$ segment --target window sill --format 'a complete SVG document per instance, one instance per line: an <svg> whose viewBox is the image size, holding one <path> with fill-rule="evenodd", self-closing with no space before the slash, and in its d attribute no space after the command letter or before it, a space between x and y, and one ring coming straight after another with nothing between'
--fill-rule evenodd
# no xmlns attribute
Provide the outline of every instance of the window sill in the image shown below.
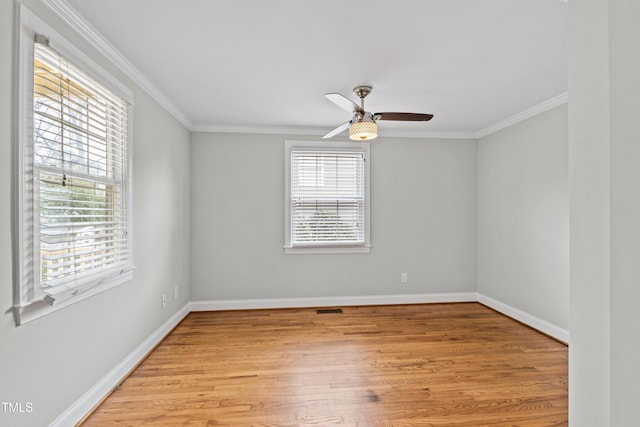
<svg viewBox="0 0 640 427"><path fill-rule="evenodd" d="M15 306L13 308L14 317L16 326L20 326L63 308L124 283L133 279L133 271L130 270L110 280L99 285L78 293L71 297L63 300L52 305L47 303L45 299L37 300L26 306L21 307Z"/></svg>
<svg viewBox="0 0 640 427"><path fill-rule="evenodd" d="M284 249L285 254L335 254L358 253L370 253L371 249L371 245L367 245L363 246L347 246L339 247L341 246L324 247L320 246L312 247L295 247L285 246Z"/></svg>

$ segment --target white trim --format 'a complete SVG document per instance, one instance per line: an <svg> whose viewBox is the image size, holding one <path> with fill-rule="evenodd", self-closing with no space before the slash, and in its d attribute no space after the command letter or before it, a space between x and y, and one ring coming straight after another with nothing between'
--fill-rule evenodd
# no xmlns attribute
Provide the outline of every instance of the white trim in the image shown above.
<svg viewBox="0 0 640 427"><path fill-rule="evenodd" d="M231 126L208 124L195 124L190 128L194 132L257 134L292 135L309 135L319 138L327 132L329 128L302 127L288 126L255 126L245 125ZM392 137L415 138L454 139L477 139L477 132L451 131L411 130L406 129L404 130L382 129L379 133L379 138Z"/></svg>
<svg viewBox="0 0 640 427"><path fill-rule="evenodd" d="M523 323L556 339L568 345L570 336L568 330L559 327L549 322L523 311L482 294L478 293L477 301L497 311Z"/></svg>
<svg viewBox="0 0 640 427"><path fill-rule="evenodd" d="M160 105L186 127L191 130L192 124L185 114L171 101L145 76L123 55L112 45L81 15L70 5L64 0L41 0L43 4L50 8L54 13L118 68L128 77L140 87L148 94Z"/></svg>
<svg viewBox="0 0 640 427"><path fill-rule="evenodd" d="M380 129L378 135L379 139L395 137L406 138L419 138L442 139L477 139L476 132L470 131L437 130L419 129L390 129L385 127Z"/></svg>
<svg viewBox="0 0 640 427"><path fill-rule="evenodd" d="M234 126L230 125L202 124L194 124L192 128L192 132L217 133L263 134L296 135L308 135L320 137L327 131L323 128L306 127L286 126L264 126L238 125Z"/></svg>
<svg viewBox="0 0 640 427"><path fill-rule="evenodd" d="M310 140L304 141L284 140L285 192L284 204L285 220L284 229L285 233L283 246L285 254L323 254L356 253L370 253L371 247L370 182L370 144L354 141L316 141ZM364 220L365 224L364 241L361 245L347 246L332 245L322 246L292 246L291 240L291 153L295 150L334 150L363 151L364 160L364 176L365 186L364 191L365 205Z"/></svg>
<svg viewBox="0 0 640 427"><path fill-rule="evenodd" d="M450 131L446 130L438 131L419 129L415 130L403 129L405 130L384 129L380 131L379 137L423 138L444 139L471 139L476 140L552 109L568 102L568 91L527 109L476 131ZM328 129L322 128L301 127L245 126L231 126L208 124L194 124L190 129L194 132L229 133L267 134L300 135L320 136L325 134Z"/></svg>
<svg viewBox="0 0 640 427"><path fill-rule="evenodd" d="M298 247L284 246L284 253L287 254L332 254L355 253L371 253L371 245L365 245L363 246L346 246L342 247L338 246L322 247L323 246L311 247Z"/></svg>
<svg viewBox="0 0 640 427"><path fill-rule="evenodd" d="M506 128L520 122L545 112L568 102L568 92L566 92L557 96L505 119L486 127L476 132L476 138L478 139Z"/></svg>
<svg viewBox="0 0 640 427"><path fill-rule="evenodd" d="M98 82L112 91L121 98L131 105L135 105L134 95L133 91L72 43L67 40L50 26L22 4L20 6L20 14L27 31L32 31L36 33L40 33L49 39L49 47L58 54L72 62L74 66L85 72ZM33 44L33 35L28 33L28 42Z"/></svg>
<svg viewBox="0 0 640 427"><path fill-rule="evenodd" d="M61 427L75 425L81 420L106 396L125 378L127 374L135 368L154 348L160 342L170 333L172 329L180 323L191 311L191 303L187 303L184 307L177 312L164 323L110 371L96 384L51 423L50 427Z"/></svg>
<svg viewBox="0 0 640 427"><path fill-rule="evenodd" d="M18 4L16 12L16 25L18 29L16 44L16 73L17 77L15 133L17 137L14 154L17 165L16 174L13 178L19 191L14 197L17 202L15 214L16 221L14 234L18 237L15 248L14 268L18 274L14 283L13 311L16 327L130 280L133 275L133 259L131 254L126 264L106 271L95 272L89 275L95 281L93 285L81 289L76 287L73 297L62 301L58 300L53 306L44 302L45 294L38 285L39 281L34 275L33 271L39 271L39 261L33 254L39 254L39 228L33 224L33 206L37 204L38 191L33 191L33 199L26 193L32 193L32 189L28 188L26 183L35 170L33 163L33 106L34 35L38 33L48 38L51 49L64 57L87 74L95 81L111 90L128 104L128 154L132 154L133 116L134 95L131 90L62 36L44 21L22 4ZM128 168L123 188L129 200L127 208L129 245L133 249L131 189L132 176L131 167L131 159L128 159ZM25 242L31 242L32 246L27 250L24 246Z"/></svg>
<svg viewBox="0 0 640 427"><path fill-rule="evenodd" d="M60 18L139 86L189 130L193 132L236 133L269 134L291 134L320 136L326 133L326 129L314 128L264 126L266 127L246 126L230 126L210 124L195 124L167 97L123 55L112 45L80 14L65 0L40 0ZM568 101L568 92L560 95L515 115L488 126L475 132L456 131L402 130L388 130L380 134L381 137L405 137L451 139L478 139L560 105ZM564 2L567 0L558 0Z"/></svg>
<svg viewBox="0 0 640 427"><path fill-rule="evenodd" d="M191 311L213 311L259 309L288 308L324 307L339 306L380 305L407 304L441 303L464 302L477 302L477 295L474 291L464 293L407 294L391 295L347 296L321 297L291 298L256 299L228 300L191 301Z"/></svg>
<svg viewBox="0 0 640 427"><path fill-rule="evenodd" d="M514 307L508 305L482 294L474 292L463 292L459 293L408 294L390 295L346 296L295 298L254 299L191 301L191 311L214 311L260 309L298 308L342 306L375 305L410 304L439 303L478 302L505 315L521 322L564 343L569 343L569 331Z"/></svg>
<svg viewBox="0 0 640 427"><path fill-rule="evenodd" d="M539 318L479 293L473 292L453 293L381 295L289 298L225 300L191 301L186 304L137 347L95 385L83 395L51 423L50 427L74 425L82 419L124 379L153 349L159 343L191 312L260 309L333 307L339 306L380 305L472 302L477 302L515 319L556 339L565 343L569 343L569 332Z"/></svg>
<svg viewBox="0 0 640 427"><path fill-rule="evenodd" d="M304 135L320 136L326 133L327 129L300 127L255 126L202 124L195 124L166 96L79 13L65 0L40 0L60 18L139 86L189 130L193 132L269 134ZM567 102L569 93L564 93L542 103L475 132L471 131L390 130L386 130L379 135L382 137L430 138L447 139L478 139ZM567 2L567 0L557 0L561 2Z"/></svg>
<svg viewBox="0 0 640 427"><path fill-rule="evenodd" d="M91 287L85 290L81 290L77 293L52 305L46 303L44 299L35 299L32 304L22 307L17 304L13 306L14 317L16 326L20 326L66 307L103 292L129 281L133 279L133 270L129 270L94 287Z"/></svg>

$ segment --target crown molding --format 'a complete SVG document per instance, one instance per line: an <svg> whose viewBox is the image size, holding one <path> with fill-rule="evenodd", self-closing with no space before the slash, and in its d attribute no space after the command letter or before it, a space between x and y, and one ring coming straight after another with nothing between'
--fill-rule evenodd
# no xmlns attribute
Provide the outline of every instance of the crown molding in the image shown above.
<svg viewBox="0 0 640 427"><path fill-rule="evenodd" d="M378 136L382 137L423 138L452 139L472 139L476 140L552 109L568 102L568 91L500 121L476 131L456 131L392 130L382 130ZM190 129L195 132L230 133L271 134L304 135L321 136L327 132L327 128L291 127L262 127L240 126L228 126L199 124L193 125Z"/></svg>
<svg viewBox="0 0 640 427"><path fill-rule="evenodd" d="M261 127L247 126L228 126L199 124L201 125L195 125L190 129L194 132L229 133L268 134L301 135L306 135L320 137L328 132L328 128L290 127L281 126L275 127L265 126ZM477 139L476 132L452 131L430 131L392 130L386 129L379 132L379 137L383 138L388 137L417 138L452 139Z"/></svg>
<svg viewBox="0 0 640 427"><path fill-rule="evenodd" d="M270 127L209 125L211 124L195 124L144 75L125 57L98 32L89 22L64 0L40 0L60 18L117 67L190 131L195 132L270 134L303 135L320 136L325 134L328 129L278 126ZM503 129L568 102L568 94L566 92L544 102L498 122L476 131L433 131L385 130L380 133L381 137L457 139L478 139ZM557 0L563 2L568 0Z"/></svg>
<svg viewBox="0 0 640 427"><path fill-rule="evenodd" d="M326 129L322 128L283 126L261 126L239 125L234 126L209 124L194 124L192 128L193 132L229 133L267 134L305 135L309 135L316 136L326 134Z"/></svg>
<svg viewBox="0 0 640 427"><path fill-rule="evenodd" d="M161 91L112 45L83 17L70 5L64 0L41 0L43 4L49 8L61 19L98 51L117 67L129 78L139 86L167 111L189 130L192 130L192 124L185 114L168 99Z"/></svg>
<svg viewBox="0 0 640 427"><path fill-rule="evenodd" d="M384 129L379 133L379 137L423 138L444 139L477 139L476 133L471 131L431 130L388 130Z"/></svg>
<svg viewBox="0 0 640 427"><path fill-rule="evenodd" d="M476 132L476 139L479 139L532 117L547 111L568 102L569 97L567 92L566 92L523 111L484 128Z"/></svg>

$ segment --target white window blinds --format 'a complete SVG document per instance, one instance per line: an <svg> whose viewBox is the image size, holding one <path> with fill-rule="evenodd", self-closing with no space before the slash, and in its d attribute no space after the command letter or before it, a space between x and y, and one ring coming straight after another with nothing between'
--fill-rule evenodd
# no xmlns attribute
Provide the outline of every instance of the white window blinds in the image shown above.
<svg viewBox="0 0 640 427"><path fill-rule="evenodd" d="M291 246L356 245L363 245L366 239L365 230L366 213L364 156L362 151L330 150L292 150L290 154L290 208Z"/></svg>
<svg viewBox="0 0 640 427"><path fill-rule="evenodd" d="M49 46L47 38L37 35L33 44L32 93L23 96L31 102L24 126L28 128L21 140L22 171L21 175L20 222L21 249L19 297L16 303L18 312L29 311L31 304L42 300L54 305L95 288L119 283L129 278L132 270L129 193L129 102Z"/></svg>
<svg viewBox="0 0 640 427"><path fill-rule="evenodd" d="M38 281L43 290L51 296L57 292L52 289L60 286L77 288L119 273L129 267L129 224L127 188L128 175L128 106L125 101L44 44L36 43L34 49L34 102L33 149L34 209L39 215L34 219L39 222L39 258Z"/></svg>

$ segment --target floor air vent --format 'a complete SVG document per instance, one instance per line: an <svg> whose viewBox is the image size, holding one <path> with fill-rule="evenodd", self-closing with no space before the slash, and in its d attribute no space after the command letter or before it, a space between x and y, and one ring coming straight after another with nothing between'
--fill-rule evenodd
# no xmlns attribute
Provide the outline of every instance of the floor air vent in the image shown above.
<svg viewBox="0 0 640 427"><path fill-rule="evenodd" d="M324 314L339 313L343 313L342 309L338 308L333 308L335 309L317 309L316 312L318 314Z"/></svg>

